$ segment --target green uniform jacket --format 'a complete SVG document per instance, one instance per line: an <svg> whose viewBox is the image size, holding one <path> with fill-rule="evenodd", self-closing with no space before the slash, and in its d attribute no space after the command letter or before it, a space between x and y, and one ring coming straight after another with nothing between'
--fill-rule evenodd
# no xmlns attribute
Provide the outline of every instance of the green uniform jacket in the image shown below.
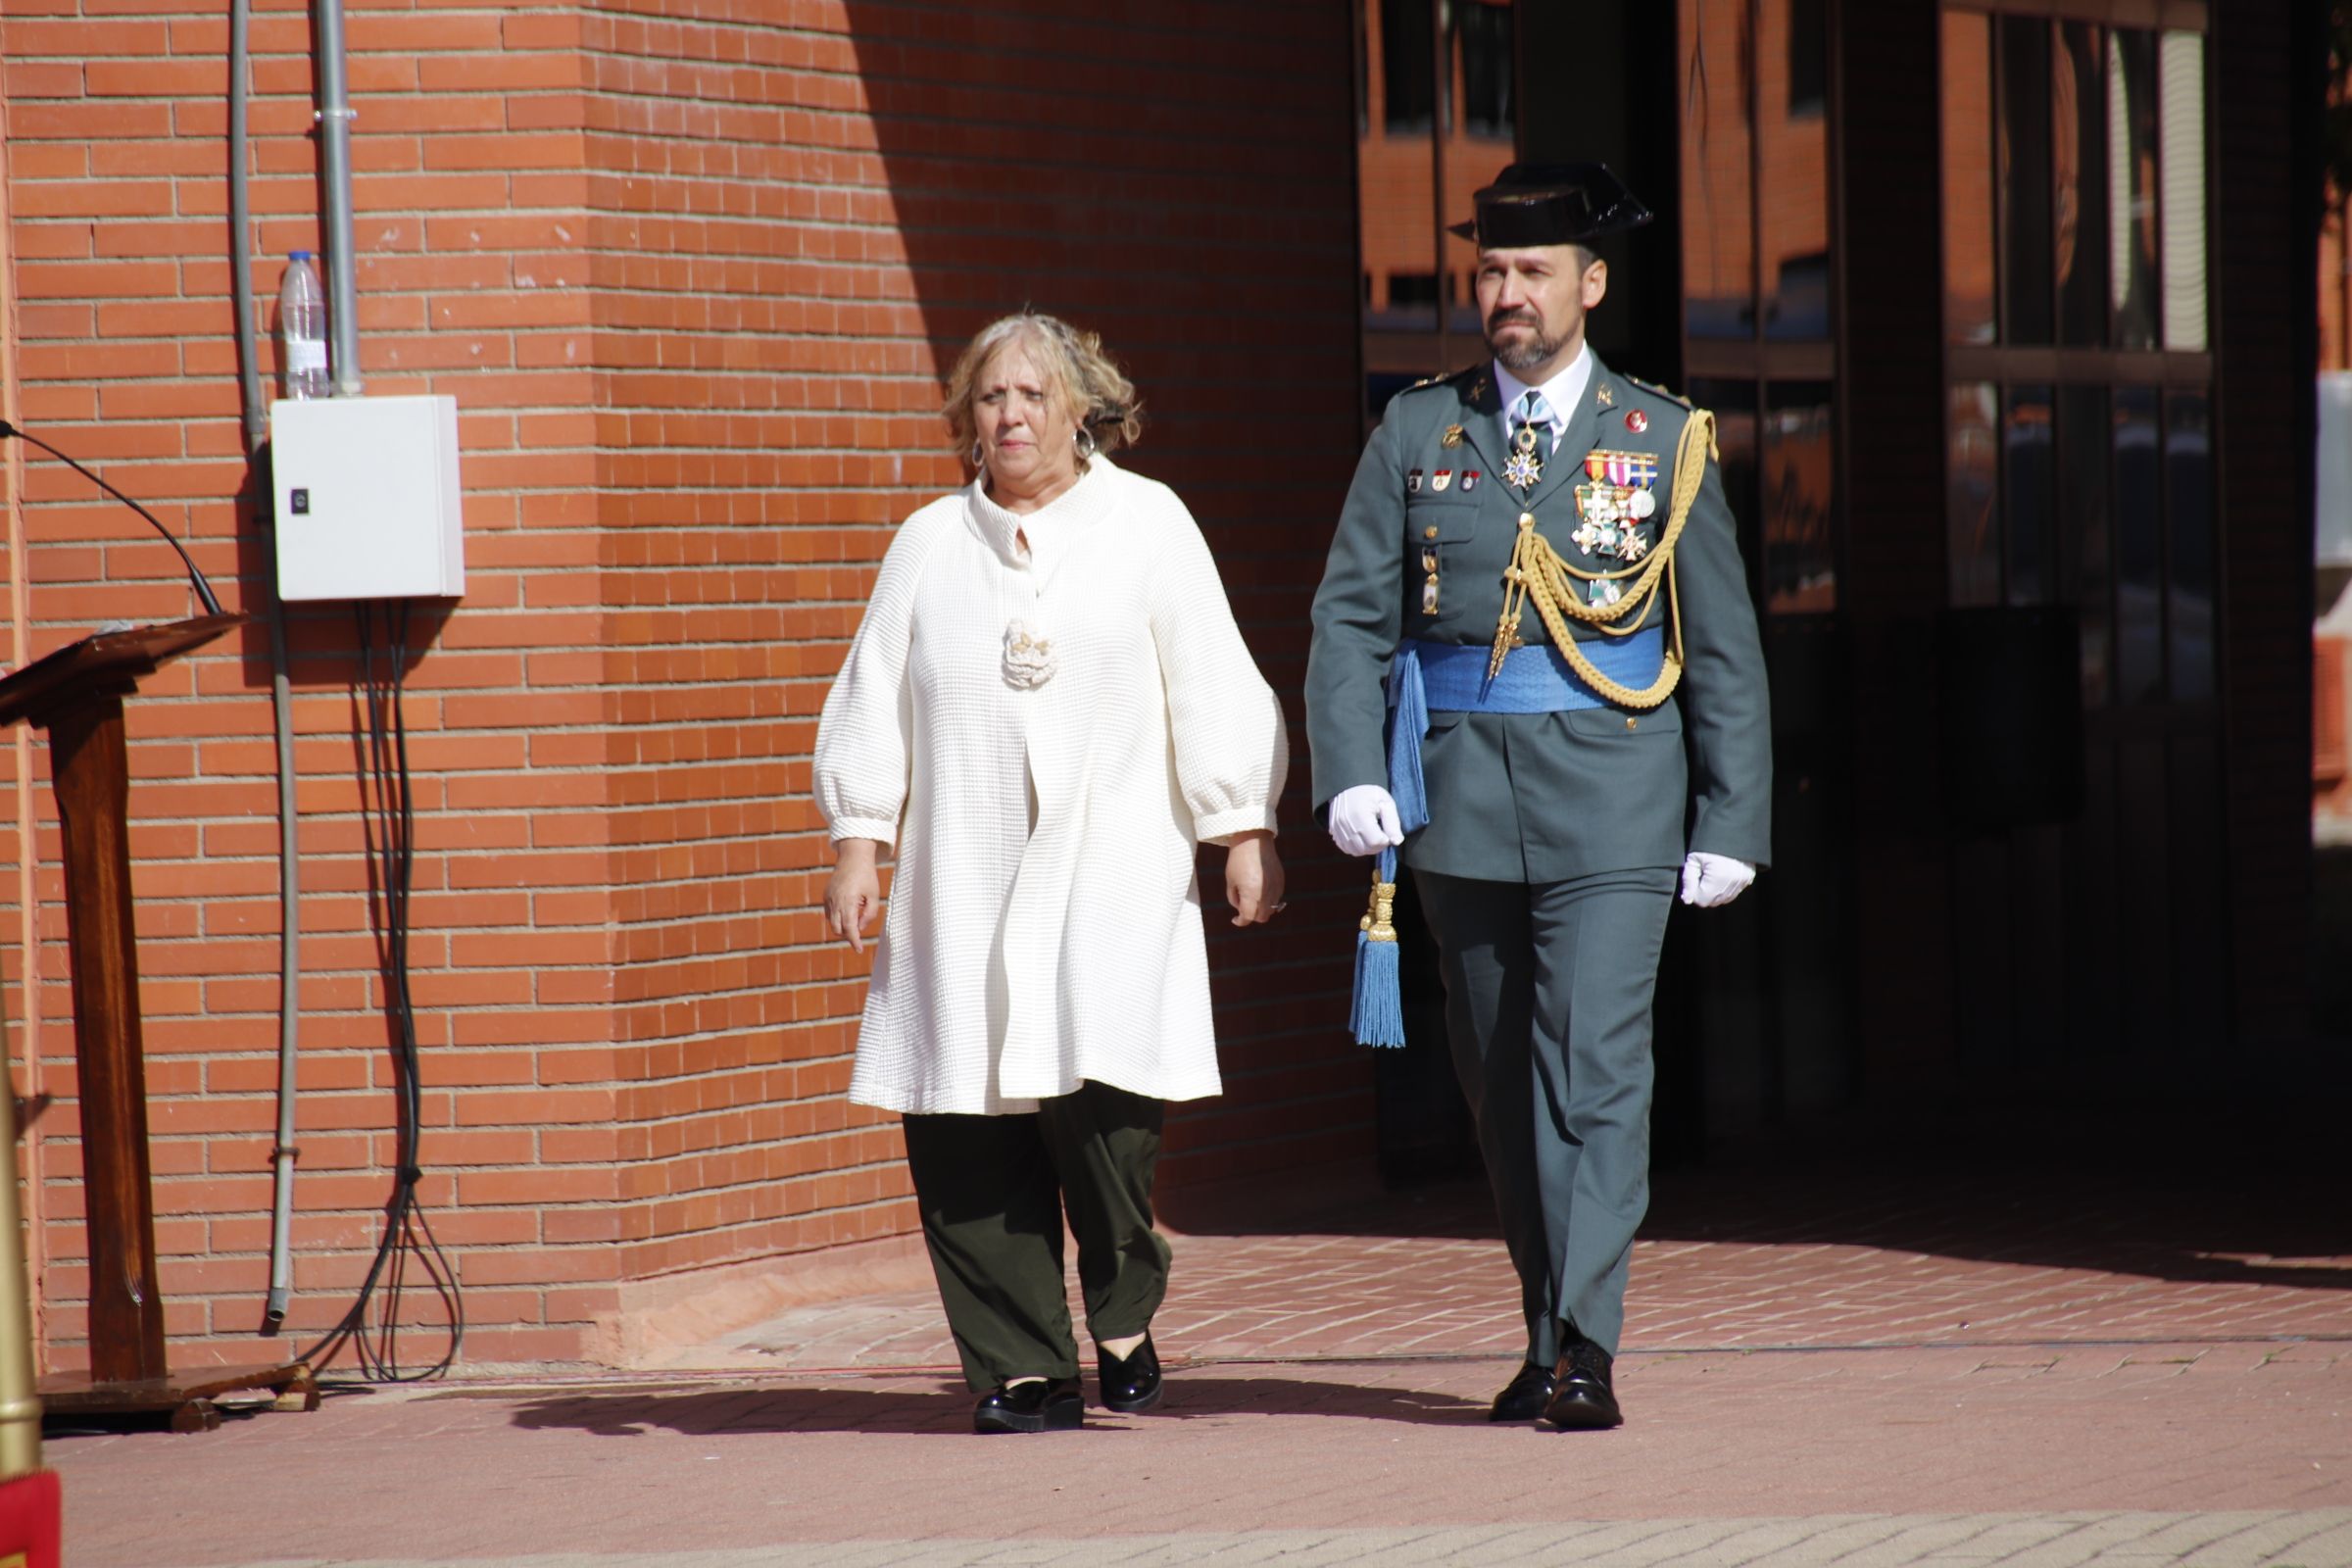
<svg viewBox="0 0 2352 1568"><path fill-rule="evenodd" d="M1434 713L1422 755L1432 822L1408 838L1402 859L1413 868L1465 878L1544 884L1608 871L1681 865L1687 848L1763 864L1769 858L1771 750L1767 684L1753 609L1719 470L1711 460L1675 555L1686 669L1675 696L1647 713L1615 708L1537 714ZM1522 512L1573 566L1602 572L1624 564L1588 555L1574 543L1586 454L1595 449L1654 456L1658 509L1645 531L1653 544L1662 532L1688 405L1614 374L1594 357L1588 385L1537 485L1524 497L1501 478L1507 454L1494 375L1485 365L1396 395L1361 458L1315 600L1305 694L1316 811L1346 788L1387 782L1384 678L1400 638L1491 647ZM1437 613L1423 613L1423 551L1436 549L1440 581ZM1531 601L1518 634L1530 646L1551 640ZM1645 623L1671 625L1663 592ZM1452 470L1446 490L1433 484L1439 469ZM1443 444L1449 426L1462 429L1457 445Z"/></svg>

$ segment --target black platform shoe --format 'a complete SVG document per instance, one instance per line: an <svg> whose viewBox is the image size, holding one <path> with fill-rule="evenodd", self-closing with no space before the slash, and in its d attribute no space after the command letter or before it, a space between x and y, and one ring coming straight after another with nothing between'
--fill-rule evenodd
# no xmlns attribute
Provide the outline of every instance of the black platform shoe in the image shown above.
<svg viewBox="0 0 2352 1568"><path fill-rule="evenodd" d="M1544 1419L1560 1430L1596 1430L1614 1428L1623 1423L1622 1410L1613 1392L1613 1356L1592 1341L1581 1337L1566 1343L1554 1370L1556 1389L1544 1412Z"/></svg>
<svg viewBox="0 0 2352 1568"><path fill-rule="evenodd" d="M1551 1369L1527 1362L1492 1402L1487 1419L1497 1423L1535 1421L1544 1415L1556 1388L1556 1380Z"/></svg>
<svg viewBox="0 0 2352 1568"><path fill-rule="evenodd" d="M1117 1413L1139 1413L1159 1405L1164 1395L1160 1364L1149 1335L1125 1359L1113 1355L1105 1349L1100 1352L1099 1373L1102 1404Z"/></svg>
<svg viewBox="0 0 2352 1568"><path fill-rule="evenodd" d="M979 1434L1031 1433L1078 1429L1082 1425L1084 1404L1077 1378L1031 1380L1011 1386L1001 1386L977 1401L973 1417L974 1431Z"/></svg>

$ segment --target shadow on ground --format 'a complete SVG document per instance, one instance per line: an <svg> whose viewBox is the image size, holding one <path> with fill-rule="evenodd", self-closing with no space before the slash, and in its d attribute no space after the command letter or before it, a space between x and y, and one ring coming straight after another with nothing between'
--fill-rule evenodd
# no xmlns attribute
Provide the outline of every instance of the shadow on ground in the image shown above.
<svg viewBox="0 0 2352 1568"><path fill-rule="evenodd" d="M514 1426L532 1430L566 1429L612 1437L635 1437L659 1431L708 1437L827 1431L969 1437L972 1396L952 1378L888 1387L734 1389L624 1394L569 1394L523 1403L513 1416ZM1484 1424L1486 1405L1424 1391L1177 1370L1170 1403L1139 1420L1177 1421L1247 1415L1323 1415L1428 1425ZM1116 1432L1131 1419L1089 1407L1088 1426Z"/></svg>
<svg viewBox="0 0 2352 1568"><path fill-rule="evenodd" d="M1642 1240L1852 1246L2006 1263L2084 1269L2182 1282L2239 1283L2352 1292L2352 1210L2339 1158L2341 1096L2317 1085L2282 1084L2270 1106L2170 1098L2081 1105L1951 1105L1897 1128L1843 1124L1754 1139L1658 1174ZM1176 1222L1196 1234L1307 1234L1489 1239L1498 1235L1484 1183L1456 1180L1396 1190L1305 1215L1291 1211L1262 1224L1247 1213L1196 1204Z"/></svg>

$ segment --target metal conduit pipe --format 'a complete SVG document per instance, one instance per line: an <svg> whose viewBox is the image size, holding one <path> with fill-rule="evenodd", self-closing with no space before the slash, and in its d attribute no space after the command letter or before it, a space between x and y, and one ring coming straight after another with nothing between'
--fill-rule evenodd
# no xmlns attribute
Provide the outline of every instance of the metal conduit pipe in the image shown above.
<svg viewBox="0 0 2352 1568"><path fill-rule="evenodd" d="M250 0L232 0L230 15L227 150L229 169L229 240L233 299L235 306L244 447L249 457L261 446L268 430L255 327L256 308L252 274L250 194L246 164L249 138Z"/></svg>
<svg viewBox="0 0 2352 1568"><path fill-rule="evenodd" d="M313 0L314 66L325 203L324 243L326 256L333 392L338 397L362 394L356 316L356 279L354 274L353 193L350 131L355 115L348 94L342 0Z"/></svg>
<svg viewBox="0 0 2352 1568"><path fill-rule="evenodd" d="M276 1134L272 1152L273 1189L269 1288L263 1325L264 1333L275 1333L283 1323L292 1291L291 1227L295 1166L296 1052L299 1030L299 868L288 650L284 608L272 585L269 591L271 692L275 736L281 874L280 1018Z"/></svg>
<svg viewBox="0 0 2352 1568"><path fill-rule="evenodd" d="M295 1167L296 1053L299 1031L299 869L289 667L284 607L271 581L266 590L271 660L271 698L275 738L280 867L280 952L279 1058L269 1282L262 1331L274 1334L283 1324L292 1292L291 1228ZM240 373L242 427L249 459L258 453L267 433L267 409L261 379L257 302L253 286L249 174L250 0L230 0L228 155L231 273Z"/></svg>

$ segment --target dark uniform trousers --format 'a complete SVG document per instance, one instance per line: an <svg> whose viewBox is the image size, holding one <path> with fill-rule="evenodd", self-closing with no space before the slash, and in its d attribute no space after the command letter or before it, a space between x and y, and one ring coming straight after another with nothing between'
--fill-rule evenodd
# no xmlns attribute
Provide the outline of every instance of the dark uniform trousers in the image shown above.
<svg viewBox="0 0 2352 1568"><path fill-rule="evenodd" d="M978 1393L1019 1376L1074 1377L1079 1367L1063 1273L1063 1213L1077 1244L1081 1289L1091 1337L1114 1340L1146 1331L1164 1295L1171 1252L1153 1227L1151 1196L1164 1114L1162 1102L1090 1081L1068 1096L1043 1101L1035 1113L1010 1115L906 1114L904 1132L924 1236L969 1388Z"/></svg>
<svg viewBox="0 0 2352 1568"><path fill-rule="evenodd" d="M1449 1039L1459 1080L1473 1112L1507 1245L1522 1287L1532 1361L1548 1366L1556 1357L1561 1321L1613 1352L1620 1342L1630 1249L1648 1202L1649 1111L1652 1086L1651 1022L1656 969L1677 877L1672 868L1604 872L1552 883L1498 882L1415 871L1422 907L1439 946Z"/></svg>

